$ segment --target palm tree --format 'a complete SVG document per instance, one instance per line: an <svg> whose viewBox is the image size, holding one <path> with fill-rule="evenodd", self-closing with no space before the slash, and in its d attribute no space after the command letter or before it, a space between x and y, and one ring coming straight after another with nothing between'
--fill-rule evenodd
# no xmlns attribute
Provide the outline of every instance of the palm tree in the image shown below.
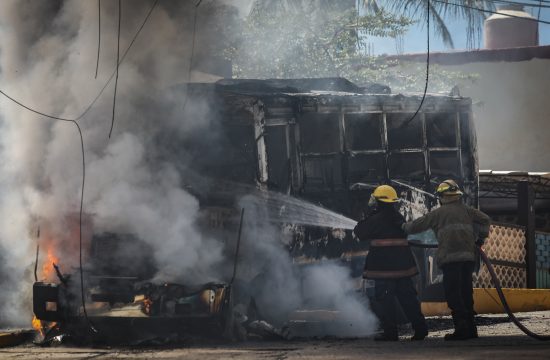
<svg viewBox="0 0 550 360"><path fill-rule="evenodd" d="M454 48L453 38L447 26L445 19L450 17L467 19L467 46L472 49L480 39L484 21L487 13L475 9L494 11L494 0L359 0L365 10L377 13L383 7L398 14L407 16L417 20L425 20L428 14L428 5L429 7L430 20L434 25L437 35L441 37L445 45ZM327 0L255 0L254 7L256 11L295 11L301 8L329 9L333 10L337 6L344 7L355 6L356 0L335 1Z"/></svg>
<svg viewBox="0 0 550 360"><path fill-rule="evenodd" d="M486 10L493 11L495 7L494 0L389 0L362 0L364 7L371 11L377 11L381 5L393 11L400 13L415 19L426 19L429 5L430 20L434 25L436 32L447 46L454 48L452 36L445 21L445 18L461 18L467 20L467 47L472 49L481 37L484 21L487 15Z"/></svg>

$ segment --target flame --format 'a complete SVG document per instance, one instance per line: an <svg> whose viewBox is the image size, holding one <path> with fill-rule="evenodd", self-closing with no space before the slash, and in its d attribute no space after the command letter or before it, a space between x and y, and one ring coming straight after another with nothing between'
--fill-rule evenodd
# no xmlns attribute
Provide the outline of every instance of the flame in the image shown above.
<svg viewBox="0 0 550 360"><path fill-rule="evenodd" d="M48 242L46 249L46 258L44 261L42 269L42 274L40 274L40 278L48 280L52 280L54 277L54 270L53 263L59 264L59 258L55 254L55 250L52 242Z"/></svg>
<svg viewBox="0 0 550 360"><path fill-rule="evenodd" d="M35 316L34 315L31 324L32 322L32 327L36 330L42 333L42 322Z"/></svg>
<svg viewBox="0 0 550 360"><path fill-rule="evenodd" d="M37 234L37 239L39 246L39 254L37 272L37 280L52 283L59 283L53 264L61 265L61 269L70 269L74 264L80 251L84 250L82 255L85 259L90 248L92 233L91 217L85 214L82 218L79 213L72 213L65 215L64 220L60 219L56 220L64 223L64 230L62 234L55 230L55 227L45 219L42 219L39 230ZM41 321L34 316L31 322L32 326L43 335L49 330L57 324L55 322L45 321ZM79 237L82 233L82 250L80 247ZM81 234L81 224L84 230Z"/></svg>
<svg viewBox="0 0 550 360"><path fill-rule="evenodd" d="M31 322L33 329L34 329L44 338L47 332L54 327L57 323L55 322L43 321L39 320L36 316L33 316L33 318Z"/></svg>
<svg viewBox="0 0 550 360"><path fill-rule="evenodd" d="M55 270L52 264L59 264L59 259L55 250L55 241L51 238L47 237L40 242L40 246L44 251L43 255L42 266L37 275L38 279L41 279L41 281L53 281L56 279ZM31 323L32 327L44 337L47 331L57 324L55 322L43 321L39 320L34 314Z"/></svg>
<svg viewBox="0 0 550 360"><path fill-rule="evenodd" d="M147 315L152 315L152 310L153 302L151 299L147 298L146 298L142 301L141 308L142 312Z"/></svg>

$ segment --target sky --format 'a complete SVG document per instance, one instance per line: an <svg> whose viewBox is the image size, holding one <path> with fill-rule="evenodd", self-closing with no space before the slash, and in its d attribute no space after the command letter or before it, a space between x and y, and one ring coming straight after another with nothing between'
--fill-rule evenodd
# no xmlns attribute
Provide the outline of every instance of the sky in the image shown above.
<svg viewBox="0 0 550 360"><path fill-rule="evenodd" d="M426 28L424 24L418 24L411 27L403 39L403 53L422 53L426 52ZM466 33L466 27L467 21L463 19L458 19L448 18L446 20L455 45L455 50L467 49L466 42L467 38ZM371 38L369 42L371 43L371 52L376 55L387 54L395 54L397 53L395 40L387 38ZM430 51L449 51L454 50L445 46L439 36L436 35L432 26L430 32ZM539 45L550 45L550 25L539 23ZM541 11L540 19L546 21L550 21L550 8L543 8ZM535 17L538 15L538 9L528 7L524 9ZM481 47L483 46L481 38Z"/></svg>

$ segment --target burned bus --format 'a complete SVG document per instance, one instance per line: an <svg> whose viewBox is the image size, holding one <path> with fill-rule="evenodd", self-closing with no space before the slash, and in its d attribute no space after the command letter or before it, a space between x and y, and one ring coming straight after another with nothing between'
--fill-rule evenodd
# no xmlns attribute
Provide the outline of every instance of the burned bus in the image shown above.
<svg viewBox="0 0 550 360"><path fill-rule="evenodd" d="M222 80L214 84L195 84L182 92L191 99L209 99L210 108L216 109L217 148L201 150L201 168L196 170L214 179L252 185L266 192L282 193L314 203L355 220L365 217L368 199L373 189L379 184L389 184L395 187L403 199L401 209L407 220L413 220L438 204L432 195L438 183L449 178L456 179L464 191L466 204L478 206L478 167L475 132L470 98L427 94L418 114L422 95L391 94L388 87L377 85L360 87L342 78L323 79L267 80ZM309 263L324 259L334 259L350 264L356 277L360 277L367 248L354 237L351 231L336 231L326 226L294 226L294 235L288 247L296 263ZM438 272L433 263L433 250L414 250L421 270L419 289L425 300L443 300L441 289L437 284ZM201 202L205 209L216 202L210 199ZM214 206L213 213L220 209Z"/></svg>
<svg viewBox="0 0 550 360"><path fill-rule="evenodd" d="M467 204L477 205L478 175L476 145L470 99L466 98L427 94L423 102L421 95L391 94L388 87L377 85L361 87L341 78L320 79L256 80L221 80L216 83L190 84L171 89L169 97L179 102L187 124L184 134L173 131L162 133L156 141L162 141L171 152L163 155L175 164L181 164L182 186L199 200L201 210L200 225L202 231L223 242L229 252L233 252L238 225L239 199L248 192L262 193L266 200L278 193L293 199L301 199L356 221L366 215L368 199L373 189L380 184L392 184L402 197L401 210L409 221L437 205L431 194L442 179L453 178L463 187ZM92 238L90 261L84 265L88 302L130 304L139 296L143 297L140 308L125 308L125 316L118 315L118 322L139 323L151 318L156 325L144 328L166 329L167 318L178 327L182 320L186 325L206 322L222 333L231 310L231 283L222 283L193 288L177 285L150 286L146 281L154 275L155 264L122 268L115 255L127 253L122 247L128 244L137 265L140 257L149 258L151 250L144 246L139 250L132 235L98 234ZM281 236L297 267L321 261L333 261L349 265L353 276L360 280L367 246L356 239L350 229L336 228L330 224L294 222L288 217L280 217ZM62 322L82 318L79 295L65 293L62 286L39 282L34 285L34 312L39 320ZM415 253L421 272L418 286L423 300L443 300L431 249L416 249ZM106 317L97 317L92 310L93 323L100 324ZM282 205L273 218L284 210Z"/></svg>
<svg viewBox="0 0 550 360"><path fill-rule="evenodd" d="M414 116L420 105L423 96L415 95L391 94L386 86L359 87L343 78L326 79L272 80L223 80L213 85L198 85L190 90L192 96L201 96L206 91L213 93L223 128L223 142L227 146L214 156L215 161L208 167L221 171L224 179L242 183L256 184L261 189L287 194L313 202L357 221L365 215L368 199L375 186L388 183L396 188L404 200L401 205L403 214L410 220L428 211L438 203L425 193L433 193L438 183L449 178L456 179L464 190L466 203L477 207L478 171L475 133L470 98L435 95L427 95L419 112ZM349 231L339 232L317 226L300 226L289 248L296 262L309 262L321 259L338 259L349 262L357 277L361 273L366 249ZM438 278L433 263L433 250L417 250L416 254L422 273L420 289L424 300L443 300L439 285L437 291L424 291Z"/></svg>

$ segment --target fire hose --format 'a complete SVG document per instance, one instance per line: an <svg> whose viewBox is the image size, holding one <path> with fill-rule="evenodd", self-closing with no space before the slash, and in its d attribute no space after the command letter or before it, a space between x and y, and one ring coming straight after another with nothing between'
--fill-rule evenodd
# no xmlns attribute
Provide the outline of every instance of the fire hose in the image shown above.
<svg viewBox="0 0 550 360"><path fill-rule="evenodd" d="M527 335L537 340L546 341L550 340L550 335L543 335L537 334L531 331L518 320L512 311L506 299L502 290L501 284L488 257L482 249L480 245L477 245L478 250L482 260L488 270L502 305L510 320L523 332ZM395 180L390 180L398 185L403 186L417 192L430 197L435 198L435 196L423 190L406 183ZM413 246L429 248L434 248L438 245L432 244L425 244L414 241L409 241L409 244Z"/></svg>
<svg viewBox="0 0 550 360"><path fill-rule="evenodd" d="M545 341L550 340L550 335L542 335L534 333L525 326L517 319L515 315L512 311L504 295L500 281L489 259L485 253L479 245L477 247L480 255L483 262L486 266L488 270L502 305L509 318L522 332L531 337L538 340ZM411 246L426 248L436 248L438 245L430 244L425 244L419 243L415 241L408 241Z"/></svg>
<svg viewBox="0 0 550 360"><path fill-rule="evenodd" d="M511 321L523 332L527 335L537 340L546 341L550 340L550 336L537 334L531 331L520 322L516 317L510 308L505 297L499 280L490 261L484 251L478 246L479 253L490 274L496 290L500 300L503 306Z"/></svg>

